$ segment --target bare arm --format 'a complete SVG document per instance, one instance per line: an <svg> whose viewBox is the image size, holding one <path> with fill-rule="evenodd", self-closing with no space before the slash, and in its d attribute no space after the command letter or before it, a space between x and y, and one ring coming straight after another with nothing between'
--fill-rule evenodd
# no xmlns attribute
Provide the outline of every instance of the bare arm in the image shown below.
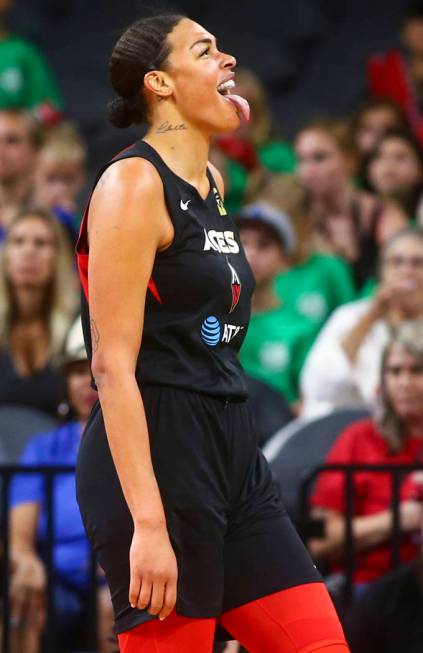
<svg viewBox="0 0 423 653"><path fill-rule="evenodd" d="M37 527L40 511L40 506L38 502L28 502L14 506L10 513L10 543L12 555L12 561L14 555L23 553L36 555L36 539Z"/></svg>
<svg viewBox="0 0 423 653"><path fill-rule="evenodd" d="M89 218L89 291L93 344L92 370L96 380L111 453L134 524L134 534L130 555L131 565L130 604L141 609L150 605L150 612L165 617L170 613L176 599L176 562L168 537L163 507L152 465L146 419L142 400L135 376L136 363L140 347L143 327L145 298L156 252L169 244L173 237L173 228L166 211L160 178L150 163L141 159L131 159L118 162L108 169L93 194Z"/></svg>
<svg viewBox="0 0 423 653"><path fill-rule="evenodd" d="M325 519L325 538L314 538L308 541L309 549L314 557L339 558L343 551L345 539L345 518L343 514L334 510L319 508L315 508L312 513L312 517ZM385 510L372 515L354 517L352 521L352 527L355 551L360 551L383 543L390 539L392 528L392 514L390 510ZM422 515L422 505L416 501L405 501L400 504L400 528L403 533L418 530L420 526Z"/></svg>

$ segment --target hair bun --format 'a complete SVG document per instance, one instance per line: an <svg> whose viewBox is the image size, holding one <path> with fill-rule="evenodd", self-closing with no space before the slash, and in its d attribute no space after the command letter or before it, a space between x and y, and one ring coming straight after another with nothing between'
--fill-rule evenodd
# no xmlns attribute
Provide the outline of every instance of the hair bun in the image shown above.
<svg viewBox="0 0 423 653"><path fill-rule="evenodd" d="M108 116L111 123L116 127L123 129L130 126L134 123L139 123L144 121L144 112L140 104L136 99L134 100L121 97L117 97L112 99L107 107L108 111Z"/></svg>

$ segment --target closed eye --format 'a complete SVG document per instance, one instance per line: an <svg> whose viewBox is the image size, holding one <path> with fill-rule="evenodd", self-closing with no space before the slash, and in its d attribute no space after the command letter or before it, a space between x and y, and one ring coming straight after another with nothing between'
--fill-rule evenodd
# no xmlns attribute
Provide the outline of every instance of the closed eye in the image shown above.
<svg viewBox="0 0 423 653"><path fill-rule="evenodd" d="M201 52L200 57L206 55L204 54L209 54L210 50L210 47L208 46Z"/></svg>

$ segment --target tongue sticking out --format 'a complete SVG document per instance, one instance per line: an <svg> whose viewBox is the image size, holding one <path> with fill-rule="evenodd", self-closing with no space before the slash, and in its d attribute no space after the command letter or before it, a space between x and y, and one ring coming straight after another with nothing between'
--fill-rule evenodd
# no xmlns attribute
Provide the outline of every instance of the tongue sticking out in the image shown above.
<svg viewBox="0 0 423 653"><path fill-rule="evenodd" d="M245 121L248 122L250 117L250 108L247 100L242 97L238 95L233 94L229 94L224 96L227 100L231 102Z"/></svg>

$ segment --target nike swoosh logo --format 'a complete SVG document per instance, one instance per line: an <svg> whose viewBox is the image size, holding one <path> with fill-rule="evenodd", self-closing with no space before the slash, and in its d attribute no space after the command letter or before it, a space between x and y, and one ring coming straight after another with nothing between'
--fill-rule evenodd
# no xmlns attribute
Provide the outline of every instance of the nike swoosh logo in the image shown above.
<svg viewBox="0 0 423 653"><path fill-rule="evenodd" d="M185 202L183 202L181 198L180 203L180 208L185 211L189 210L188 209L188 205L191 201L192 200L188 200Z"/></svg>

